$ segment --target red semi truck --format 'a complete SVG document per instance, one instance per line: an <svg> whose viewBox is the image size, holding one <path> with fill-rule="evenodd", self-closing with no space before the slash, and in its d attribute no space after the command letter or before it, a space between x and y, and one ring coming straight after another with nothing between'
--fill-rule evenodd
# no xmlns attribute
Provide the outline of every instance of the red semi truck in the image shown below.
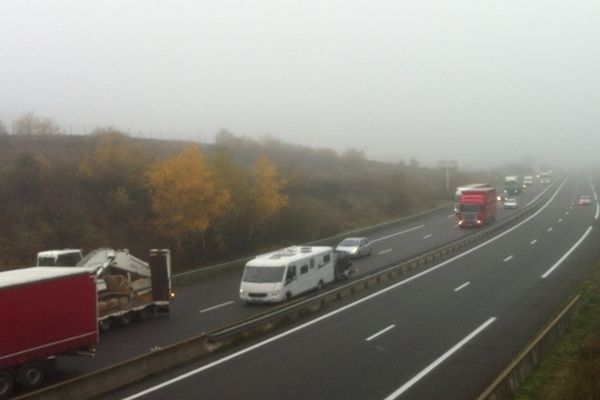
<svg viewBox="0 0 600 400"><path fill-rule="evenodd" d="M494 221L496 217L497 207L497 194L495 188L488 187L484 188L472 189L463 191L460 200L458 212L457 211L458 224L461 228L468 226L483 226Z"/></svg>
<svg viewBox="0 0 600 400"><path fill-rule="evenodd" d="M22 269L0 272L0 306L2 311L0 333L0 399L7 398L16 384L24 389L31 389L41 385L52 368L58 355L91 355L99 339L96 277L85 268L71 267L33 267Z"/></svg>

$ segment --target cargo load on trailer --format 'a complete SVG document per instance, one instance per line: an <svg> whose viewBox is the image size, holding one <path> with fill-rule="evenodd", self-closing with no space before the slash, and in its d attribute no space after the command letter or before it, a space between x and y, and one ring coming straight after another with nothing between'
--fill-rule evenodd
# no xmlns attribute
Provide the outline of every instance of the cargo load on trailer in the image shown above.
<svg viewBox="0 0 600 400"><path fill-rule="evenodd" d="M496 217L497 207L497 196L495 188L480 188L467 190L463 192L459 205L459 210L457 214L458 224L461 228L469 226L484 226L494 221Z"/></svg>
<svg viewBox="0 0 600 400"><path fill-rule="evenodd" d="M24 389L32 389L40 386L54 368L57 356L66 355L92 355L99 338L98 332L97 311L98 306L96 277L86 268L70 267L34 267L0 272L0 304L2 304L2 325L0 329L0 399L7 398L16 385Z"/></svg>
<svg viewBox="0 0 600 400"><path fill-rule="evenodd" d="M130 323L135 318L142 320L157 313L170 313L170 302L173 296L171 285L171 272L170 253L168 249L154 249L150 251L150 264L130 254L127 249L117 250L106 248L101 248L93 251L80 260L77 266L85 268L97 277L98 303L98 320L101 330L106 330L116 323L123 325ZM38 253L38 263L42 262L43 258L49 254L61 252L52 250Z"/></svg>

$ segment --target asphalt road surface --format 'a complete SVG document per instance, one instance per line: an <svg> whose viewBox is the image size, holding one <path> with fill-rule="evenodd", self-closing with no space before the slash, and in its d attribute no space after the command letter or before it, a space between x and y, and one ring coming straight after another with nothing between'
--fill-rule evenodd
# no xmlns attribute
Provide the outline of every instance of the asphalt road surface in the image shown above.
<svg viewBox="0 0 600 400"><path fill-rule="evenodd" d="M590 175L583 173L566 178L540 210L509 229L449 260L407 274L405 279L363 298L213 358L165 373L114 394L111 398L239 399L243 398L328 399L464 399L475 398L558 310L570 296L598 255L597 243L600 237L597 227L599 210L597 196ZM140 345L147 347L153 343L168 343L255 312L257 307L240 304L236 297L240 276L224 276L217 281L186 287L177 302L183 302L169 318L115 330L102 338L108 346L133 332L141 333ZM377 236L374 255L357 262L359 270L364 271L417 253L468 233L455 227L450 211L425 217L393 232L383 232ZM578 207L577 198L583 194L591 195L594 200L592 206ZM539 193L539 189L526 192L520 198L521 204ZM183 333L173 334L174 325L182 327ZM150 342L146 333L153 329L154 341ZM502 210L503 216L512 210Z"/></svg>

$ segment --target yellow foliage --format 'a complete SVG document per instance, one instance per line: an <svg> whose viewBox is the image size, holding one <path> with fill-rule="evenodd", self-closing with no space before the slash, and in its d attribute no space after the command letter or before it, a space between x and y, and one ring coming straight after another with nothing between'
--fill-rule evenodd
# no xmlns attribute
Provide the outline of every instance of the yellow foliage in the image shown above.
<svg viewBox="0 0 600 400"><path fill-rule="evenodd" d="M281 194L281 190L287 185L287 181L280 178L275 164L265 156L261 156L254 165L254 185L251 190L251 198L253 203L256 221L260 223L277 213L283 207L287 204L288 200L287 196Z"/></svg>
<svg viewBox="0 0 600 400"><path fill-rule="evenodd" d="M99 142L93 152L83 159L79 166L79 171L84 177L88 178L114 176L116 175L130 177L137 177L137 173L144 170L149 160L149 156L137 149L131 139L126 136L115 131L109 131L96 135Z"/></svg>
<svg viewBox="0 0 600 400"><path fill-rule="evenodd" d="M132 206L133 203L126 188L122 186L120 186L109 193L109 204L113 207L121 209L125 209Z"/></svg>
<svg viewBox="0 0 600 400"><path fill-rule="evenodd" d="M152 206L157 218L156 222L160 232L177 236L188 233L205 232L213 220L224 213L231 200L230 193L215 182L213 175L207 166L203 156L198 146L192 145L179 154L163 161L148 171L147 176L147 185L151 194Z"/></svg>

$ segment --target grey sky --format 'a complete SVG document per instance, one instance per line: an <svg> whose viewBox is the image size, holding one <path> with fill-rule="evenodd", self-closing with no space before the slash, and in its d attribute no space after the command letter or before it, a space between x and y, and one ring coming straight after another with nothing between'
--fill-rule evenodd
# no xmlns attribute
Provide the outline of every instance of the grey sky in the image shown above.
<svg viewBox="0 0 600 400"><path fill-rule="evenodd" d="M59 125L76 133L110 125L126 131L211 139L220 128L251 137L270 135L292 143L343 150L350 148L364 150L369 158L390 161L416 159L430 166L442 159L458 160L464 166L479 166L490 160L494 163L515 162L528 155L543 163L550 159L594 159L600 145L600 1L422 1L235 1L229 0L207 1L103 1L0 0L0 117L7 125L27 111L54 119Z"/></svg>

